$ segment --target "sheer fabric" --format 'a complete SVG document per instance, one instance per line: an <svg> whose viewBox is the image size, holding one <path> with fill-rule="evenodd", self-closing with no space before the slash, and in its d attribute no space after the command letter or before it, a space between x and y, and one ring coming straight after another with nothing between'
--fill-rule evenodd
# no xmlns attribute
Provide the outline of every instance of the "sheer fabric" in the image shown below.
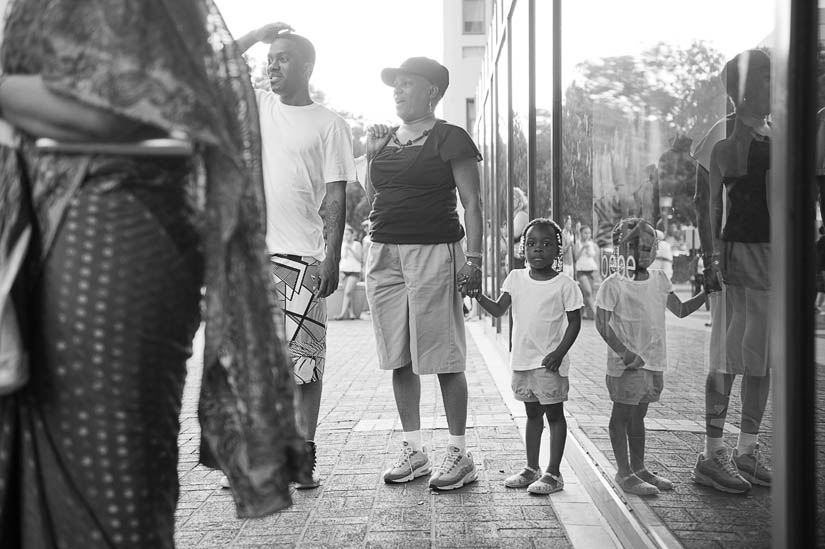
<svg viewBox="0 0 825 549"><path fill-rule="evenodd" d="M204 260L206 343L199 413L206 451L201 460L221 467L230 477L240 517L265 515L290 505L288 482L296 477L305 450L294 424L292 369L278 335L283 333L270 296L264 237L265 219L257 109L246 67L212 0L85 0L28 0L13 2L7 19L2 56L5 73L40 74L52 92L192 139L199 152L180 182L186 204L169 223L182 223L198 232L198 242L188 245L202 247ZM25 199L30 198L39 241L32 251L23 294L35 292L49 254L53 253L80 190L106 176L113 190L140 188L151 195L158 182L138 176L118 159L84 155L38 154L25 138L21 154L4 148L3 156L23 159L23 170L4 162L0 174L14 192L3 197L2 212L26 212ZM35 408L44 404L18 394L4 401L2 444L16 445L25 434L14 418L25 408L23 401ZM4 482L0 513L7 522L14 491ZM2 223L0 233L17 231L15 223ZM6 481L15 476L15 470L0 471ZM28 181L16 178L23 171ZM164 390L161 379L157 391Z"/></svg>

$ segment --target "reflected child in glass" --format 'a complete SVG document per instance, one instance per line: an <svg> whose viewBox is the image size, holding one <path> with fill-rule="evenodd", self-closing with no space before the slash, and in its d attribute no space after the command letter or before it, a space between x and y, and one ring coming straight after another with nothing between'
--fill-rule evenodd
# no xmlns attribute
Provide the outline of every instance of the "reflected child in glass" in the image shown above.
<svg viewBox="0 0 825 549"><path fill-rule="evenodd" d="M630 217L619 222L614 229L612 239L617 260L615 270L600 286L596 300L596 329L608 345L606 383L613 406L609 426L609 432L618 470L615 481L625 492L641 496L650 496L673 488L673 482L649 471L645 466L645 418L649 403L658 401L664 385L663 374L667 366L666 345L665 308L681 319L692 313L704 303L704 291L683 302L674 292L670 279L662 270L649 268L655 258L657 247L657 232L647 220Z"/></svg>
<svg viewBox="0 0 825 549"><path fill-rule="evenodd" d="M525 441L526 445L527 465L522 471L507 478L504 485L513 488L527 488L528 493L548 494L560 491L564 486L560 465L566 441L567 426L562 403L568 398L569 350L578 335L581 325L582 294L577 283L563 272L563 244L562 229L552 220L545 218L531 220L525 227L521 239L521 254L525 259L526 268L513 269L503 282L500 297L495 301L484 295L477 295L478 303L493 316L500 317L512 306L513 310L512 351L510 357L512 376L511 386L516 399L524 402L527 416ZM550 461L543 475L539 470L539 453L545 415L548 421L550 437Z"/></svg>

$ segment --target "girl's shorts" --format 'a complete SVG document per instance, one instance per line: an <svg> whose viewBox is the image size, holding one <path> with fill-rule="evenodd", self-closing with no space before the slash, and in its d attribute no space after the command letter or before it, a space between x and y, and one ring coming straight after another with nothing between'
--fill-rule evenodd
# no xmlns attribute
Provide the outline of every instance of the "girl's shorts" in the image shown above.
<svg viewBox="0 0 825 549"><path fill-rule="evenodd" d="M606 375L606 384L611 400L616 403L634 405L659 401L660 396L664 386L663 372L644 369L626 370L618 377Z"/></svg>
<svg viewBox="0 0 825 549"><path fill-rule="evenodd" d="M544 367L523 371L513 371L511 386L515 399L524 402L538 402L543 405L556 404L568 400L569 386L568 376L562 376L556 371L551 371Z"/></svg>

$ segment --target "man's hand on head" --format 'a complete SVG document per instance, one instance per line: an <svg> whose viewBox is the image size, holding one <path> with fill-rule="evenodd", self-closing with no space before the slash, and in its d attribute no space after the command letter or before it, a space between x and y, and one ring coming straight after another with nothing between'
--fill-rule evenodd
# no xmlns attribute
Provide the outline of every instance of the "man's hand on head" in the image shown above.
<svg viewBox="0 0 825 549"><path fill-rule="evenodd" d="M276 22L264 25L255 31L255 38L260 42L270 44L276 40L279 35L295 31L289 24L281 22Z"/></svg>

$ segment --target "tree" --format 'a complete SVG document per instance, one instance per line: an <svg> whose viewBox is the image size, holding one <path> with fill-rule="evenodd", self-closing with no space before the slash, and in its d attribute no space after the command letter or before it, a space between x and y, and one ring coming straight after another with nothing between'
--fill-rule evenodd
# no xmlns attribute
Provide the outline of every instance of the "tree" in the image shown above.
<svg viewBox="0 0 825 549"><path fill-rule="evenodd" d="M723 82L717 77L726 59L706 42L695 41L686 48L660 42L637 56L623 55L584 62L577 66L578 77L568 86L562 111L563 155L563 211L586 223L593 204L600 203L594 222L608 227L617 220L608 217L619 215L643 215L653 221L658 217L658 204L639 204L634 210L629 201L642 196L652 203L659 189L646 189L657 182L652 166L677 138L700 139L715 122L724 116L727 103ZM692 190L681 186L673 201L680 206L674 213L674 221L685 223L693 219ZM608 243L604 231L594 230L603 245ZM538 137L541 146L544 130L540 129ZM606 214L608 219L598 219Z"/></svg>

